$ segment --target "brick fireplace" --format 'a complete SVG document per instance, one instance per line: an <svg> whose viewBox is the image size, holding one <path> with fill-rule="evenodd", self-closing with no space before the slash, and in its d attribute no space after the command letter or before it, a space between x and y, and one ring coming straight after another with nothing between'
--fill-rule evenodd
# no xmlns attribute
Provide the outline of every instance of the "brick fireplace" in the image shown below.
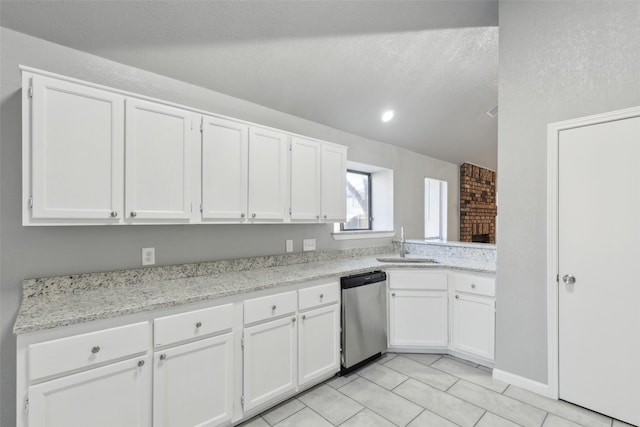
<svg viewBox="0 0 640 427"><path fill-rule="evenodd" d="M496 218L497 214L496 195L496 172L469 163L465 163L460 166L460 241L469 242L496 243Z"/></svg>

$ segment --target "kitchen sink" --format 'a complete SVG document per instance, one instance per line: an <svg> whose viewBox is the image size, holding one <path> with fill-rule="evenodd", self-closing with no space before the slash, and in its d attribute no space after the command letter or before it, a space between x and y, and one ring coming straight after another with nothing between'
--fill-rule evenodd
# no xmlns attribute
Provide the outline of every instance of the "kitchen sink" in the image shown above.
<svg viewBox="0 0 640 427"><path fill-rule="evenodd" d="M381 262L390 263L436 263L438 262L431 258L406 257L401 257L378 257L377 260Z"/></svg>

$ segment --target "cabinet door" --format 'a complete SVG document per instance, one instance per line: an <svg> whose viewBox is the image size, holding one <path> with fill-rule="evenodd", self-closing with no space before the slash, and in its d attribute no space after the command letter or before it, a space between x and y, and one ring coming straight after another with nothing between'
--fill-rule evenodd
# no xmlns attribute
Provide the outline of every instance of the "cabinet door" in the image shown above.
<svg viewBox="0 0 640 427"><path fill-rule="evenodd" d="M248 170L248 126L232 121L205 116L203 122L202 149L202 218L208 219L245 221L247 210Z"/></svg>
<svg viewBox="0 0 640 427"><path fill-rule="evenodd" d="M88 87L41 76L33 76L33 84L31 141L32 161L32 217L38 219L44 218L59 219L88 219L117 220L122 217L123 206L124 128L124 98L119 95Z"/></svg>
<svg viewBox="0 0 640 427"><path fill-rule="evenodd" d="M114 427L130 427L151 426L151 368L148 357L131 359L72 375L49 381L29 387L29 425L41 427Z"/></svg>
<svg viewBox="0 0 640 427"><path fill-rule="evenodd" d="M190 179L190 156L193 121L193 115L186 111L163 105L130 98L126 102L126 218L131 219L189 219L191 214Z"/></svg>
<svg viewBox="0 0 640 427"><path fill-rule="evenodd" d="M320 217L320 175L321 143L298 137L292 137L291 150L291 220L297 220L318 221Z"/></svg>
<svg viewBox="0 0 640 427"><path fill-rule="evenodd" d="M390 346L411 347L446 347L448 343L448 320L447 291L394 290L390 292L389 306L390 310L389 314L390 330Z"/></svg>
<svg viewBox="0 0 640 427"><path fill-rule="evenodd" d="M250 410L296 388L296 354L297 344L296 317L287 317L244 329L244 411Z"/></svg>
<svg viewBox="0 0 640 427"><path fill-rule="evenodd" d="M249 190L248 211L250 220L260 221L264 220L271 221L277 220L284 221L288 195L286 186L288 145L287 140L287 135L281 133L259 128L250 128L249 149Z"/></svg>
<svg viewBox="0 0 640 427"><path fill-rule="evenodd" d="M494 360L495 320L495 301L493 297L477 296L460 292L455 294L452 304L453 308L452 349L457 350L491 360Z"/></svg>
<svg viewBox="0 0 640 427"><path fill-rule="evenodd" d="M223 335L198 341L155 353L154 358L154 370L153 425L158 427L216 426L230 420L232 416L233 356L233 333L228 333Z"/></svg>
<svg viewBox="0 0 640 427"><path fill-rule="evenodd" d="M300 315L299 332L299 384L303 385L324 375L337 372L340 366L339 357L339 330L340 326L339 309L337 303L330 306L313 310Z"/></svg>
<svg viewBox="0 0 640 427"><path fill-rule="evenodd" d="M347 151L346 147L324 144L322 148L321 173L321 216L322 220L330 222L342 222L346 221L346 169Z"/></svg>

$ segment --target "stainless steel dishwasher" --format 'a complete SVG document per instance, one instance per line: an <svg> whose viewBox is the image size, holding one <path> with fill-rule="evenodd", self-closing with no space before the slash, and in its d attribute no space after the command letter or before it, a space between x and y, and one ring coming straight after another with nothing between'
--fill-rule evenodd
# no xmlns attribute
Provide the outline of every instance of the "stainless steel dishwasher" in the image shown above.
<svg viewBox="0 0 640 427"><path fill-rule="evenodd" d="M387 309L386 286L386 273L382 271L374 271L366 273L354 275L341 278L342 309L341 314L341 345L342 353L341 357L342 367L339 375L344 375L362 366L379 357L387 348Z"/></svg>

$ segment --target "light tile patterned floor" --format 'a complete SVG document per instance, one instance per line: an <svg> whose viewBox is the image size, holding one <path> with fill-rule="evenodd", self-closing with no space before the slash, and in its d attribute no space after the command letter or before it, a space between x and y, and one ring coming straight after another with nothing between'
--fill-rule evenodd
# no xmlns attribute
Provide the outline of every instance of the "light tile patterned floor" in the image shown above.
<svg viewBox="0 0 640 427"><path fill-rule="evenodd" d="M398 354L388 353L376 362L344 377L336 377L289 400L243 424L242 427L389 427L398 426L421 427L577 427L624 427L629 425L577 406L561 401L555 401L493 379L489 369L454 357L429 354Z"/></svg>

